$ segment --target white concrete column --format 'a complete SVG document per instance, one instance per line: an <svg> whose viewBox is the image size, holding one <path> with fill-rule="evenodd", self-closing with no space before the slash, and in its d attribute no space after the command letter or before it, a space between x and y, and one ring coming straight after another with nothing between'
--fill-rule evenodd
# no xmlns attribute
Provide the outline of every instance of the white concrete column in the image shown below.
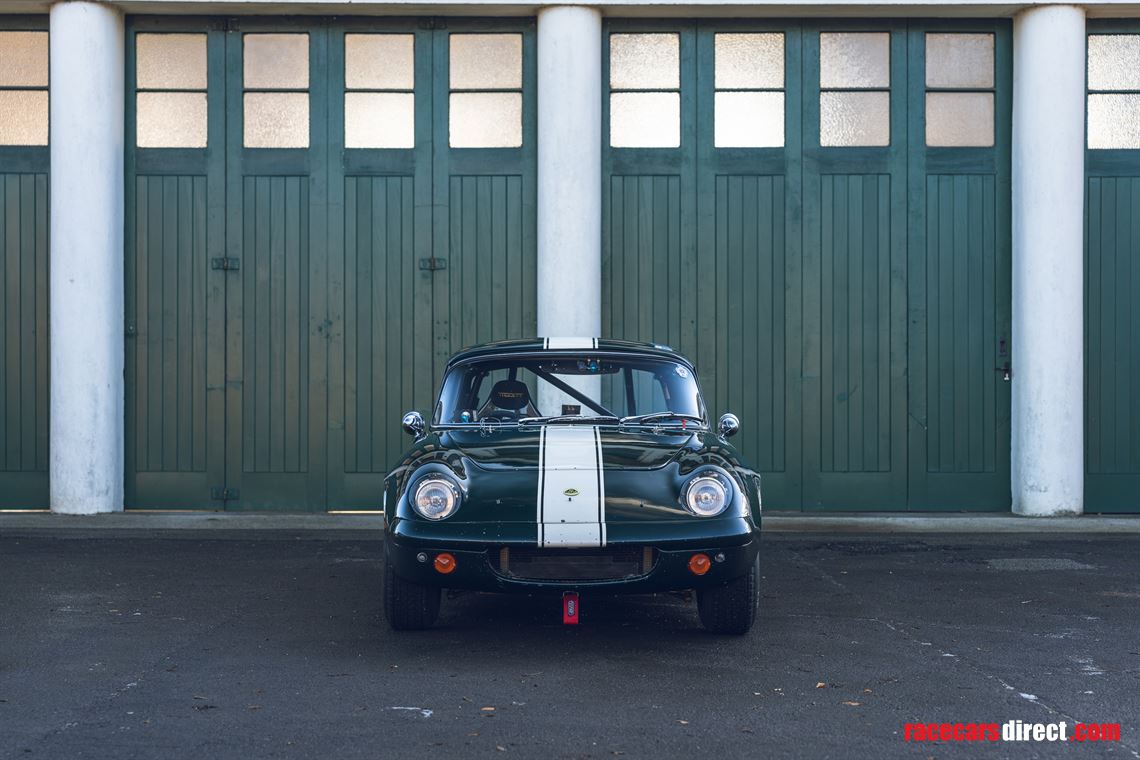
<svg viewBox="0 0 1140 760"><path fill-rule="evenodd" d="M1083 223L1086 21L1083 9L1070 6L1041 6L1020 12L1014 20L1014 59L1012 197L1012 501L1014 513L1035 516L1077 514L1083 510L1084 468Z"/></svg>
<svg viewBox="0 0 1140 760"><path fill-rule="evenodd" d="M124 165L124 20L119 10L100 3L76 1L55 3L50 10L51 156L50 219L50 502L53 512L87 514L122 510L124 471Z"/></svg>
<svg viewBox="0 0 1140 760"><path fill-rule="evenodd" d="M546 337L600 337L601 322L601 14L598 9L580 6L554 6L539 10L537 25L538 93L537 198L537 334ZM538 389L538 409L543 414L558 414L564 404L579 404L575 399L543 383ZM600 399L600 383L596 377L573 378L570 383L593 399Z"/></svg>
<svg viewBox="0 0 1140 760"><path fill-rule="evenodd" d="M537 185L537 325L539 336L599 337L601 320L601 14L598 9L578 6L558 6L541 9L537 21L538 102Z"/></svg>

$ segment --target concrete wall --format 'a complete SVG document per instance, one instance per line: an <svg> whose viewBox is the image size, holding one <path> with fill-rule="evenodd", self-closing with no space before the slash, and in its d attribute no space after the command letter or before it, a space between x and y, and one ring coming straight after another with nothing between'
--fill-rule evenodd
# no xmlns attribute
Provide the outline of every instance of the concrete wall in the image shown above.
<svg viewBox="0 0 1140 760"><path fill-rule="evenodd" d="M1078 513L1083 509L1084 475L1084 364L1083 205L1085 138L1085 18L1081 8L1058 6L1025 11L1015 18L1012 184L1012 289L1012 502L1015 513L1030 515Z"/></svg>
<svg viewBox="0 0 1140 760"><path fill-rule="evenodd" d="M60 2L52 7L50 18L51 154L50 253L50 499L52 511L82 514L122 510L124 461L124 265L123 242L124 206L123 140L124 102L124 35L122 14L110 6L88 2Z"/></svg>

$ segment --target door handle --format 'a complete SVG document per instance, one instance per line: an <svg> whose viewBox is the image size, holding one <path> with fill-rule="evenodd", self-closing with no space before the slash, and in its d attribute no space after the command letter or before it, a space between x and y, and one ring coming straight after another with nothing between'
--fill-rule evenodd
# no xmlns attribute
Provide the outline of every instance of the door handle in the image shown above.
<svg viewBox="0 0 1140 760"><path fill-rule="evenodd" d="M1003 380L1007 382L1011 381L1012 374L1012 370L1009 362L1005 362L1005 364L1001 367L995 367L994 370L995 372L999 372L1003 374Z"/></svg>

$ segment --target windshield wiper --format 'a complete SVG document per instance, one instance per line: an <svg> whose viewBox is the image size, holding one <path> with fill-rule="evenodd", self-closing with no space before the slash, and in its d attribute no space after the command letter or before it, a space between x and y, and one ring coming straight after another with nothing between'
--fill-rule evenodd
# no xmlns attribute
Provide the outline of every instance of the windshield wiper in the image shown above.
<svg viewBox="0 0 1140 760"><path fill-rule="evenodd" d="M594 424L610 424L620 422L619 418L614 415L585 416L577 415L553 415L555 416L525 417L518 420L518 424L561 423Z"/></svg>
<svg viewBox="0 0 1140 760"><path fill-rule="evenodd" d="M628 416L620 419L620 424L624 425L629 424L643 424L656 421L669 420L694 421L703 425L705 421L701 417L694 415L683 413L667 411L661 411L657 412Z"/></svg>

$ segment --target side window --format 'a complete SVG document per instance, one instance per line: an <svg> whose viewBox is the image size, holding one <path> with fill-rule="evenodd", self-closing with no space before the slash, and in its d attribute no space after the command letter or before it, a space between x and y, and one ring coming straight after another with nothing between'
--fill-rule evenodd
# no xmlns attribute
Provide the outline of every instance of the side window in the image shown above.
<svg viewBox="0 0 1140 760"><path fill-rule="evenodd" d="M243 37L243 145L247 148L309 148L309 34L250 33Z"/></svg>
<svg viewBox="0 0 1140 760"><path fill-rule="evenodd" d="M820 33L820 145L826 147L863 147L886 146L890 145L890 34L885 32L858 32L854 33Z"/></svg>
<svg viewBox="0 0 1140 760"><path fill-rule="evenodd" d="M454 148L516 148L522 146L522 34L451 34L449 40L449 145Z"/></svg>
<svg viewBox="0 0 1140 760"><path fill-rule="evenodd" d="M142 148L207 148L207 34L141 33L135 36L136 68L135 74L136 122L136 146Z"/></svg>
<svg viewBox="0 0 1140 760"><path fill-rule="evenodd" d="M49 137L49 94L48 33L40 31L0 31L0 146L47 146Z"/></svg>
<svg viewBox="0 0 1140 760"><path fill-rule="evenodd" d="M717 33L714 42L715 58L714 147L784 147L785 95L784 33Z"/></svg>
<svg viewBox="0 0 1140 760"><path fill-rule="evenodd" d="M414 36L410 34L346 34L344 40L345 49L344 144L346 148L413 148L415 144Z"/></svg>
<svg viewBox="0 0 1140 760"><path fill-rule="evenodd" d="M1087 108L1087 147L1091 149L1140 149L1140 34L1095 34L1088 37L1087 79L1088 83Z"/></svg>
<svg viewBox="0 0 1140 760"><path fill-rule="evenodd" d="M609 145L616 148L675 148L680 146L680 37L675 33L610 34L609 78L610 126Z"/></svg>
<svg viewBox="0 0 1140 760"><path fill-rule="evenodd" d="M994 34L928 33L925 39L925 138L927 147L992 147L994 143Z"/></svg>

